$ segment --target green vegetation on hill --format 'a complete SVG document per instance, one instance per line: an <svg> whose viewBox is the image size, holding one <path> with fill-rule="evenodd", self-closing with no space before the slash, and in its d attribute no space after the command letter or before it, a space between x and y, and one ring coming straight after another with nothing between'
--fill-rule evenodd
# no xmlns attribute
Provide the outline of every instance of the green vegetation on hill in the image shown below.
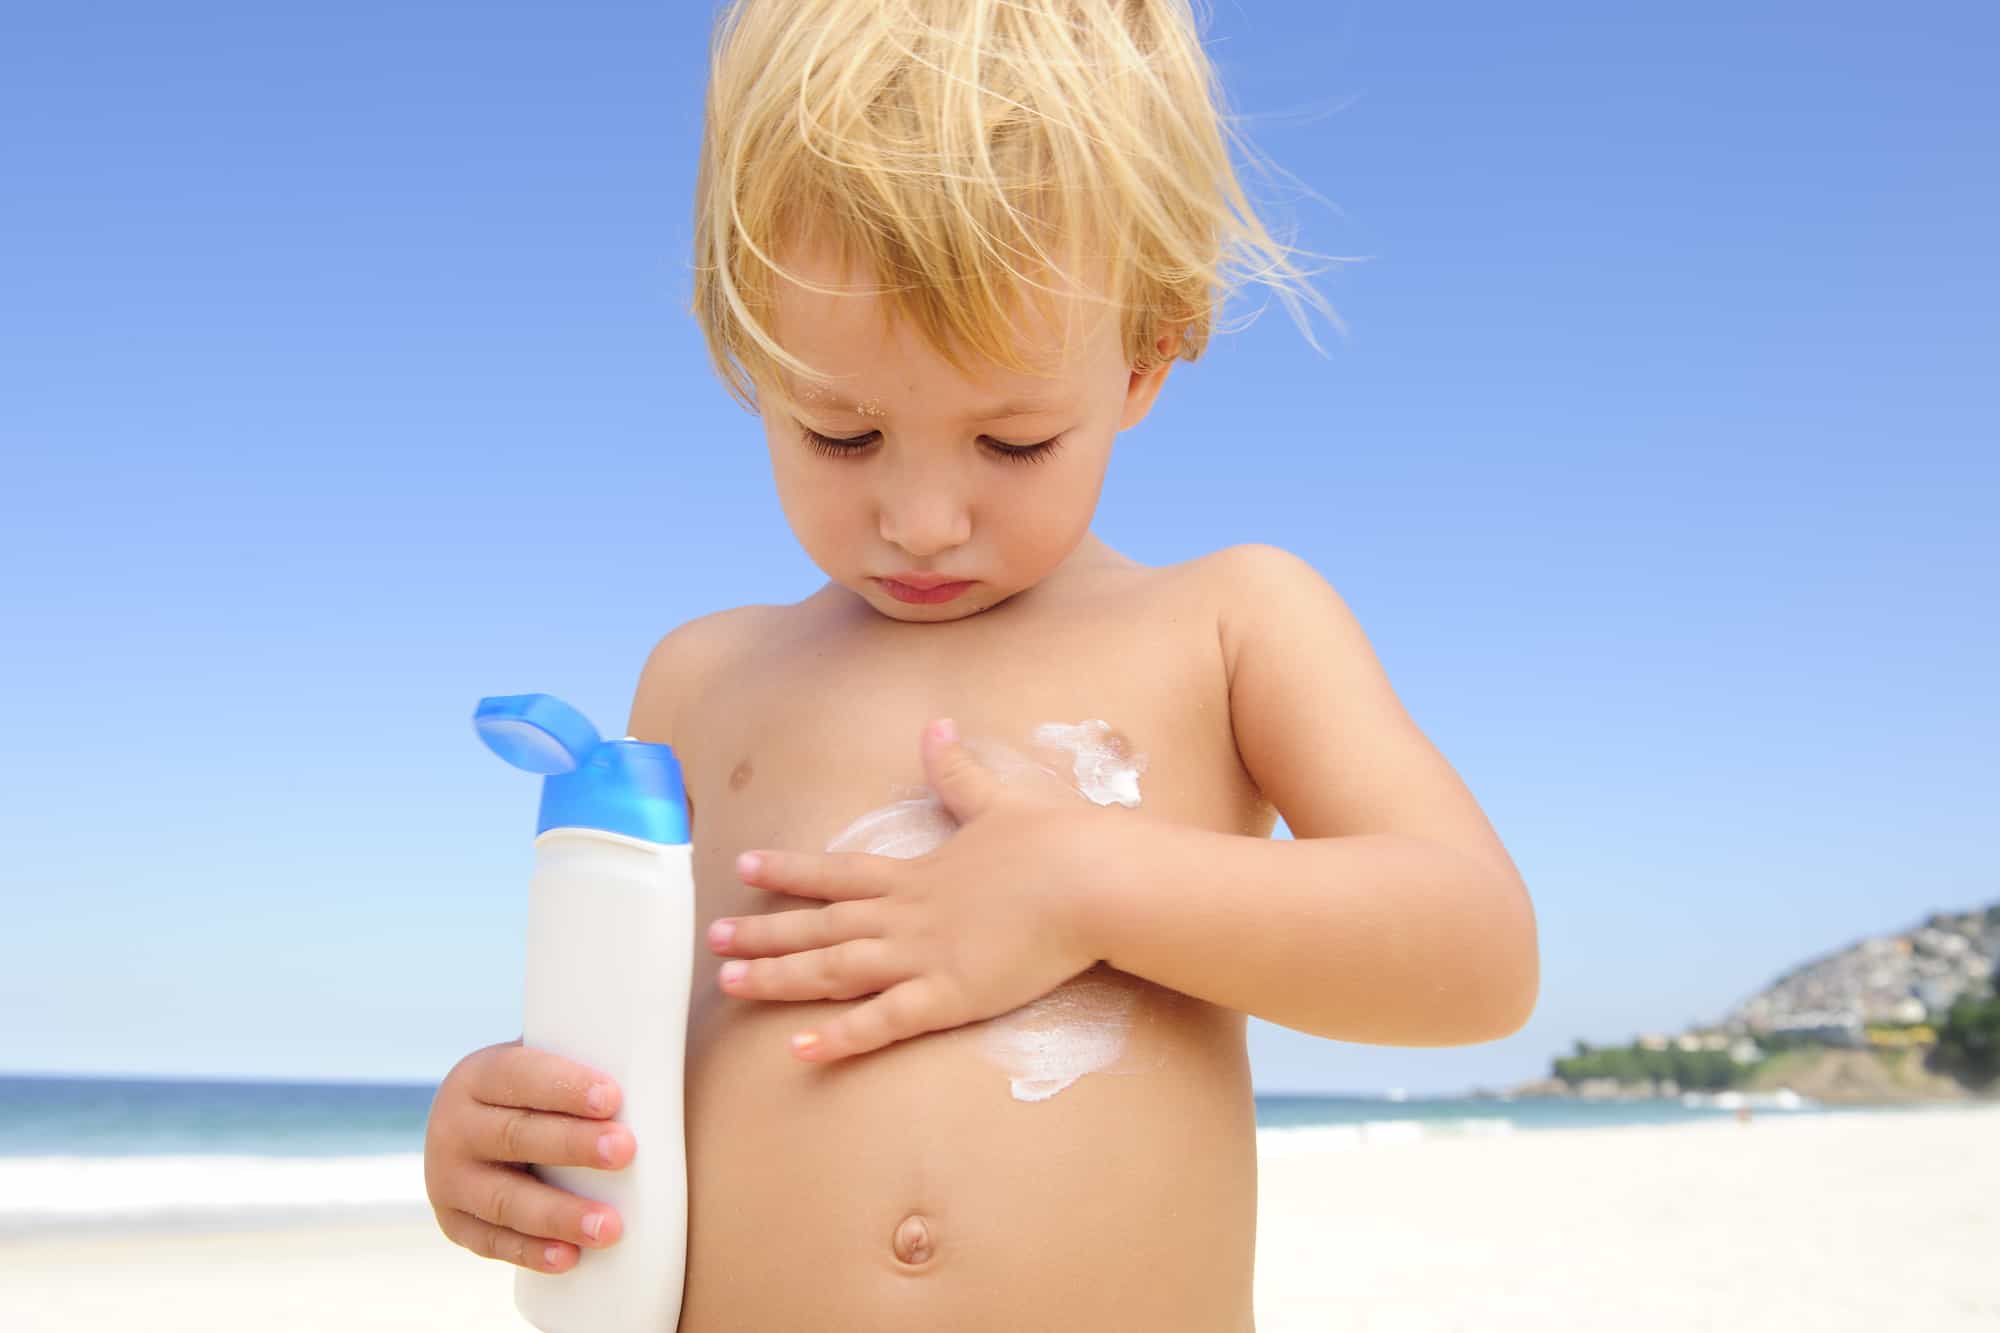
<svg viewBox="0 0 2000 1333"><path fill-rule="evenodd" d="M1556 1058L1553 1072L1573 1085L1585 1079L1607 1078L1629 1083L1671 1078L1682 1090L1721 1091L1732 1087L1755 1066L1737 1065L1724 1050L1683 1050L1674 1045L1658 1051L1635 1044L1622 1047L1594 1048L1579 1039L1574 1056Z"/></svg>
<svg viewBox="0 0 2000 1333"><path fill-rule="evenodd" d="M1961 997L1951 1008L1938 1030L1937 1044L1933 1057L1935 1068L1952 1074L1972 1088L1981 1089L2000 1079L2000 995L1989 993L1981 997Z"/></svg>

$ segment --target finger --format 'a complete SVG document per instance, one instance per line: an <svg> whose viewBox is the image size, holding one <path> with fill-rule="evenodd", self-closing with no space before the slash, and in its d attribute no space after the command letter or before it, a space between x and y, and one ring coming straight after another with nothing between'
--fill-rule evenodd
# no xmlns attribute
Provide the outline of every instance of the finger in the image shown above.
<svg viewBox="0 0 2000 1333"><path fill-rule="evenodd" d="M542 1243L559 1242L575 1247L605 1248L622 1236L622 1221L614 1207L547 1183L525 1169L493 1163L474 1162L454 1173L438 1199L443 1205L502 1232L524 1236ZM479 1244L497 1244L501 1239L469 1227L472 1248ZM531 1266L541 1267L550 1262L546 1255L522 1251ZM523 1261L504 1250L480 1252L519 1263Z"/></svg>
<svg viewBox="0 0 2000 1333"><path fill-rule="evenodd" d="M633 1132L621 1122L583 1118L516 1107L480 1106L466 1129L460 1149L473 1160L498 1163L585 1166L607 1170L623 1169L637 1152Z"/></svg>
<svg viewBox="0 0 2000 1333"><path fill-rule="evenodd" d="M468 1090L475 1099L490 1106L533 1109L601 1119L615 1115L622 1102L622 1092L615 1079L597 1069L541 1048L510 1044L490 1049L490 1057L473 1062L466 1070Z"/></svg>
<svg viewBox="0 0 2000 1333"><path fill-rule="evenodd" d="M745 884L791 895L834 900L883 896L890 891L891 878L901 866L897 858L859 852L817 853L761 850L742 854L737 863L737 873Z"/></svg>
<svg viewBox="0 0 2000 1333"><path fill-rule="evenodd" d="M438 1193L439 1202L495 1227L544 1241L563 1241L569 1245L602 1249L623 1235L624 1227L615 1207L554 1186L525 1169L476 1160L454 1174Z"/></svg>
<svg viewBox="0 0 2000 1333"><path fill-rule="evenodd" d="M960 1020L948 1015L942 987L930 976L917 976L886 990L872 1000L850 1009L806 1036L813 1039L802 1047L794 1040L793 1053L803 1060L822 1062L874 1051L910 1037L959 1025Z"/></svg>
<svg viewBox="0 0 2000 1333"><path fill-rule="evenodd" d="M762 957L794 953L809 949L830 947L847 939L882 936L882 899L872 899L832 903L821 907L718 920L710 926L709 941L712 951L732 957Z"/></svg>
<svg viewBox="0 0 2000 1333"><path fill-rule="evenodd" d="M576 1247L538 1237L533 1237L491 1224L454 1207L438 1212L438 1225L450 1240L476 1254L505 1261L527 1269L552 1273L566 1271L581 1251Z"/></svg>
<svg viewBox="0 0 2000 1333"><path fill-rule="evenodd" d="M878 938L846 940L831 947L752 961L733 960L718 971L718 984L727 994L744 999L783 1001L848 999L876 993L910 975L908 967L897 967L888 942ZM741 975L731 972L740 966Z"/></svg>
<svg viewBox="0 0 2000 1333"><path fill-rule="evenodd" d="M938 719L925 729L920 749L929 786L938 793L947 810L963 824L981 815L1001 793L1000 779L961 741L950 719Z"/></svg>

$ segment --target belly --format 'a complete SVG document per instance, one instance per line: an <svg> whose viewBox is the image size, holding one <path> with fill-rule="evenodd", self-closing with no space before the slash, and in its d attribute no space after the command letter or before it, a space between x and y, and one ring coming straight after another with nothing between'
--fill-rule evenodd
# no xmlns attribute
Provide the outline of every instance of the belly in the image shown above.
<svg viewBox="0 0 2000 1333"><path fill-rule="evenodd" d="M1148 1329L1148 1333L1249 1333L1256 1197L1254 1119L1242 1018L1101 965L1024 1010L821 1066L791 1056L787 1036L860 1001L775 1003L698 996L689 1031L687 1085L688 1263L680 1333L963 1331ZM1123 1013L1113 1032L1095 1019Z"/></svg>

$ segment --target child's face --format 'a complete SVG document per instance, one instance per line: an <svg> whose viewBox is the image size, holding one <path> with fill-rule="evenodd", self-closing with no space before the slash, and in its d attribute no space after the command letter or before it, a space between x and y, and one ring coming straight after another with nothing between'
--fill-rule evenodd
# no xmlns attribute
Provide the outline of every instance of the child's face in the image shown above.
<svg viewBox="0 0 2000 1333"><path fill-rule="evenodd" d="M1046 379L987 363L962 376L909 325L888 328L883 298L861 291L826 295L781 280L772 332L785 349L830 377L818 384L786 379L790 393L760 392L759 400L781 505L799 542L820 569L886 617L934 623L974 615L1041 581L1062 565L1088 533L1115 435L1142 420L1165 378L1169 361L1140 376L1126 364L1116 319L1096 317L1104 307L1070 299L1063 316L1026 319L1018 331L1025 361L1051 371ZM905 574L935 574L973 582L946 602L913 605L892 595L882 580ZM867 277L840 271L826 253L787 255L786 264L820 286L867 287ZM1064 316L1075 320L1078 333L1066 360L1059 360ZM1056 445L1027 458L1005 456L1002 446L1031 447L1059 437ZM831 455L805 432L855 444Z"/></svg>

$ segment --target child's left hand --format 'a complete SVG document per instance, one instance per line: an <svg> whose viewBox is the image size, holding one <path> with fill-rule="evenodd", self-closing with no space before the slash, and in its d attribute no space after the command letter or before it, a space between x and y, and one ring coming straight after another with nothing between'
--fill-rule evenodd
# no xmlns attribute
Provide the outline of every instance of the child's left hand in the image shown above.
<svg viewBox="0 0 2000 1333"><path fill-rule="evenodd" d="M826 907L726 919L711 926L708 943L717 954L752 959L740 979L722 978L726 992L744 999L799 1001L873 996L812 1033L794 1035L791 1046L801 1058L828 1061L876 1050L899 1040L996 1016L1032 1002L1098 961L1083 938L1083 898L1102 855L1105 809L1082 800L1063 804L1007 787L957 739L930 727L921 742L926 777L960 827L933 852L907 859L863 853L751 852L738 859L738 873L746 884L796 896L830 900Z"/></svg>

